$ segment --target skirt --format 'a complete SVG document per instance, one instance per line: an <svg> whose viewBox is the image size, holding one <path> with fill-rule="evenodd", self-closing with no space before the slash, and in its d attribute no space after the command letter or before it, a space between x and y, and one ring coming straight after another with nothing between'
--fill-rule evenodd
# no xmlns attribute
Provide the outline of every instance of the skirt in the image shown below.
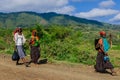
<svg viewBox="0 0 120 80"><path fill-rule="evenodd" d="M21 46L17 46L17 51L20 58L24 58L26 55L22 45Z"/></svg>
<svg viewBox="0 0 120 80"><path fill-rule="evenodd" d="M104 53L98 52L96 59L96 63L94 67L95 67L95 70L99 72L103 72L107 69L113 69L114 68L110 61L105 62L104 59L104 55L105 57Z"/></svg>
<svg viewBox="0 0 120 80"><path fill-rule="evenodd" d="M31 46L31 55L30 53L31 57L31 61L36 64L38 63L38 59L40 58L40 51L39 47L33 46Z"/></svg>

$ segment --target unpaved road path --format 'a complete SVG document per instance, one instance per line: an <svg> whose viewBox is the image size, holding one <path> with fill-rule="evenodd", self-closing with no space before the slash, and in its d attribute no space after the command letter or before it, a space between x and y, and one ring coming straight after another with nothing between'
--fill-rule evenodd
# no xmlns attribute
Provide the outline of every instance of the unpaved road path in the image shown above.
<svg viewBox="0 0 120 80"><path fill-rule="evenodd" d="M10 56L6 55L1 55L0 53L0 80L120 80L120 69L114 69L116 70L118 75L116 76L111 76L111 75L106 73L106 74L99 73L95 72L93 66L77 65L73 66L64 64L53 64L47 63L49 64L43 64L36 66L33 64L30 65L32 66L27 68L23 65L16 66L14 61L12 61Z"/></svg>

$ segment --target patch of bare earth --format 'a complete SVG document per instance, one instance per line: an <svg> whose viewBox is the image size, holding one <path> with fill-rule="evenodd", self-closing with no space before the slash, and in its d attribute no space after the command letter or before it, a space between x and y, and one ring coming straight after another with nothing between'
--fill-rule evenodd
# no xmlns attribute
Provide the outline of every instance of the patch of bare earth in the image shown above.
<svg viewBox="0 0 120 80"><path fill-rule="evenodd" d="M41 64L36 66L33 64L29 65L32 67L26 67L23 65L18 65L16 66L15 62L11 60L11 56L7 55L0 54L0 80L120 80L120 69L115 69L117 72L117 76L111 76L111 75L106 73L102 74L102 73L95 72L93 66L77 65L74 66L62 64L51 64L49 63L45 64Z"/></svg>

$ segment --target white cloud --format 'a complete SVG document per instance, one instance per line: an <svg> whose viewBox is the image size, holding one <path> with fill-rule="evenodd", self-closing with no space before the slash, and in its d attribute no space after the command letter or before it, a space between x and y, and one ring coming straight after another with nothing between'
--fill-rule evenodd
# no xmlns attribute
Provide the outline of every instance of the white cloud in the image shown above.
<svg viewBox="0 0 120 80"><path fill-rule="evenodd" d="M116 16L109 20L111 22L120 22L120 13L116 15Z"/></svg>
<svg viewBox="0 0 120 80"><path fill-rule="evenodd" d="M90 11L88 12L81 12L76 14L77 17L80 17L89 19L97 17L109 16L110 15L116 14L120 11L116 10L108 9L103 9L95 8Z"/></svg>
<svg viewBox="0 0 120 80"><path fill-rule="evenodd" d="M69 5L67 4L69 4L69 0L0 0L0 11L3 12L9 12L24 11L28 11L43 12L48 12L52 11L56 12L54 11L58 12L56 11L61 12L58 10L62 10L60 11L64 13L69 13L74 10L74 7Z"/></svg>
<svg viewBox="0 0 120 80"><path fill-rule="evenodd" d="M54 6L57 7L63 6L67 4L68 4L68 0L3 0L5 1L0 1L0 6L7 9L8 8L13 8L17 7L21 6L19 7L25 6L29 6L27 7L31 6L36 7L36 6L45 7L46 6L47 7L51 7L49 6L54 7Z"/></svg>
<svg viewBox="0 0 120 80"><path fill-rule="evenodd" d="M102 1L99 5L100 7L105 8L109 8L113 7L116 3L112 0L105 0L107 1Z"/></svg>
<svg viewBox="0 0 120 80"><path fill-rule="evenodd" d="M96 1L94 0L70 0L74 2L78 2L89 1Z"/></svg>
<svg viewBox="0 0 120 80"><path fill-rule="evenodd" d="M61 7L63 8L53 10L53 12L56 12L65 14L69 13L69 14L75 10L76 9L72 6L64 6L66 7Z"/></svg>
<svg viewBox="0 0 120 80"><path fill-rule="evenodd" d="M80 2L84 0L82 0L70 0L74 2Z"/></svg>

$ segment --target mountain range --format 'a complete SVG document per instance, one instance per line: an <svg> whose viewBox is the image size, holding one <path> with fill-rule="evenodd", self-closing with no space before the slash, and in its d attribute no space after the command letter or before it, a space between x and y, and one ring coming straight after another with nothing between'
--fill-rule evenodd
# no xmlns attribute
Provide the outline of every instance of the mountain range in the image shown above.
<svg viewBox="0 0 120 80"><path fill-rule="evenodd" d="M99 26L103 26L106 25L102 22L97 21L93 20L83 19L85 18L80 18L73 16L63 14L59 14L52 12L47 13L43 13L29 12L25 11L23 12L18 12L4 13L0 13L0 27L5 27L7 28L20 27L18 26L23 27L31 27L35 25L35 24L48 25L54 25L52 24L57 25L68 26L72 26L77 25L75 26L84 25L92 25L97 26L101 27Z"/></svg>

